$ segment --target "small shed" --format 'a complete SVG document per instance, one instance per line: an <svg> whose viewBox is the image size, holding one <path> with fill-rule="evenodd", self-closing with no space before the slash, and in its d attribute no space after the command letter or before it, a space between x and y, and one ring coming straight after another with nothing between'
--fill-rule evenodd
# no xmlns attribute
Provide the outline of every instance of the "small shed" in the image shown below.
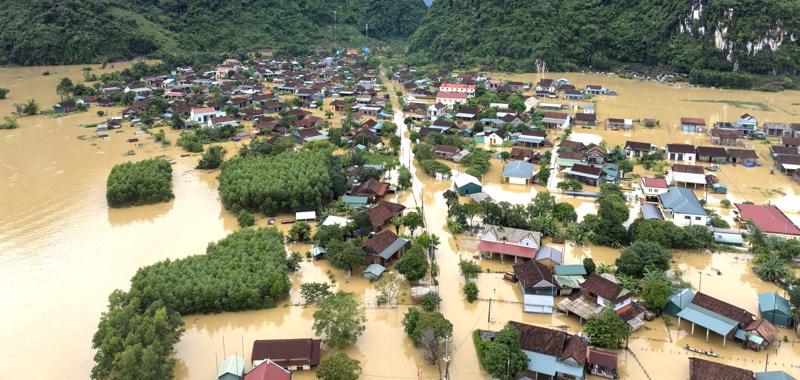
<svg viewBox="0 0 800 380"><path fill-rule="evenodd" d="M602 350L591 347L588 349L587 360L587 364L592 375L613 379L617 378L617 373L618 361L617 354L613 352Z"/></svg>
<svg viewBox="0 0 800 380"><path fill-rule="evenodd" d="M456 190L460 196L465 196L482 192L482 185L480 181L475 177L471 175L465 173L461 173L452 178L453 184Z"/></svg>
<svg viewBox="0 0 800 380"><path fill-rule="evenodd" d="M685 289L680 289L671 295L667 303L664 308L664 312L669 315L676 316L688 305L690 304L694 297L694 292L688 288L683 288Z"/></svg>
<svg viewBox="0 0 800 380"><path fill-rule="evenodd" d="M245 359L242 357L237 355L233 355L224 359L219 365L217 371L217 380L240 380L243 378Z"/></svg>
<svg viewBox="0 0 800 380"><path fill-rule="evenodd" d="M525 294L524 297L524 306L523 310L528 313L552 314L554 305L554 297L547 295Z"/></svg>
<svg viewBox="0 0 800 380"><path fill-rule="evenodd" d="M350 220L346 218L335 215L330 215L323 221L322 225L325 226L334 226L332 225L338 226L343 228L347 226L350 222Z"/></svg>
<svg viewBox="0 0 800 380"><path fill-rule="evenodd" d="M537 261L551 268L552 268L563 263L563 253L559 250L551 246L546 246L548 247L543 247L538 250L534 258Z"/></svg>
<svg viewBox="0 0 800 380"><path fill-rule="evenodd" d="M758 294L760 316L764 319L777 326L784 328L790 327L792 319L791 308L788 300L780 296L775 292L767 292Z"/></svg>
<svg viewBox="0 0 800 380"><path fill-rule="evenodd" d="M295 217L295 221L311 221L316 220L316 215L315 211L307 211L303 212L296 212Z"/></svg>
<svg viewBox="0 0 800 380"><path fill-rule="evenodd" d="M742 235L738 233L723 232L713 231L713 238L715 243L740 247L744 246L744 240Z"/></svg>
<svg viewBox="0 0 800 380"><path fill-rule="evenodd" d="M316 259L320 259L324 258L327 251L325 247L315 245L310 249L309 253L312 258Z"/></svg>
<svg viewBox="0 0 800 380"><path fill-rule="evenodd" d="M341 200L345 207L351 209L359 209L364 208L367 206L369 199L368 197L364 196L342 195Z"/></svg>
<svg viewBox="0 0 800 380"><path fill-rule="evenodd" d="M363 277L373 281L379 279L385 271L386 269L385 267L379 264L371 264L366 267L362 273Z"/></svg>

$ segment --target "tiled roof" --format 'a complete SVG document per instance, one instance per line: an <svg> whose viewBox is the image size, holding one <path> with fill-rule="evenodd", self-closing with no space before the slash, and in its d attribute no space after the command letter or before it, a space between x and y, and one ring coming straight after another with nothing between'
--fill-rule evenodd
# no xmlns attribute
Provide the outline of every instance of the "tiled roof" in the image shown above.
<svg viewBox="0 0 800 380"><path fill-rule="evenodd" d="M581 285L582 292L590 292L612 302L616 303L623 295L623 287L595 273L591 273ZM632 293L624 293L628 295Z"/></svg>
<svg viewBox="0 0 800 380"><path fill-rule="evenodd" d="M315 366L319 364L320 358L320 340L308 338L303 338L299 339L286 339L256 340L253 344L251 360L262 360L269 359L282 366L301 366L306 365Z"/></svg>
<svg viewBox="0 0 800 380"><path fill-rule="evenodd" d="M514 272L522 287L525 289L532 287L543 280L548 282L553 283L553 273L548 267L534 260L529 260L522 263L514 265L513 268Z"/></svg>
<svg viewBox="0 0 800 380"><path fill-rule="evenodd" d="M779 209L773 205L735 204L736 207L739 211L741 219L752 222L757 227L763 231L769 233L791 235L800 235L800 229Z"/></svg>
<svg viewBox="0 0 800 380"><path fill-rule="evenodd" d="M753 320L753 315L745 310L700 292L697 292L691 303L730 319L738 322L743 326L749 325Z"/></svg>
<svg viewBox="0 0 800 380"><path fill-rule="evenodd" d="M755 380L756 378L752 371L731 366L693 357L690 357L690 380Z"/></svg>

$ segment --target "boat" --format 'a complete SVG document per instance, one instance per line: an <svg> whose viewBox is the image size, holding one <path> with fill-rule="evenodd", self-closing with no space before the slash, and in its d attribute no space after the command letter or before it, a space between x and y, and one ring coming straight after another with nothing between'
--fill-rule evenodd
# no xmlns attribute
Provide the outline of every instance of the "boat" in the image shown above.
<svg viewBox="0 0 800 380"><path fill-rule="evenodd" d="M691 347L690 345L686 344L684 347L686 350L708 356L713 357L718 357L721 355L718 353L716 353L712 351L708 351L703 349Z"/></svg>
<svg viewBox="0 0 800 380"><path fill-rule="evenodd" d="M705 168L707 170L712 171L716 171L720 170L720 166L715 164L714 165L710 165Z"/></svg>
<svg viewBox="0 0 800 380"><path fill-rule="evenodd" d="M130 156L135 155L135 152L132 150L128 150L128 151L122 154L122 156Z"/></svg>

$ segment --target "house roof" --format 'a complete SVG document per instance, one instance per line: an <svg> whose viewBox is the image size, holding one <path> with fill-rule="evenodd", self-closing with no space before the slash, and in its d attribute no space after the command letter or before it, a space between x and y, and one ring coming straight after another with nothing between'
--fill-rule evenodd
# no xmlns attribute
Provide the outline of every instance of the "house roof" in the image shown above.
<svg viewBox="0 0 800 380"><path fill-rule="evenodd" d="M372 236L367 240L366 240L362 246L362 249L369 254L378 255L386 249L390 247L394 242L398 240L398 236L394 233L387 230L378 233Z"/></svg>
<svg viewBox="0 0 800 380"><path fill-rule="evenodd" d="M534 258L537 250L535 247L531 247L510 243L506 243L499 241L495 241L481 240L478 246L478 250L484 252L501 253L501 254L530 259Z"/></svg>
<svg viewBox="0 0 800 380"><path fill-rule="evenodd" d="M455 92L449 92L441 91L437 93L436 98L453 99L467 99L467 93Z"/></svg>
<svg viewBox="0 0 800 380"><path fill-rule="evenodd" d="M519 330L520 334L520 349L555 357L562 361L569 359L575 360L579 365L583 366L586 361L587 345L585 341L579 337L569 334L565 332L517 322L513 321L508 321L512 326Z"/></svg>
<svg viewBox="0 0 800 380"><path fill-rule="evenodd" d="M700 156L711 157L727 157L726 149L717 147L700 146L696 148L696 154Z"/></svg>
<svg viewBox="0 0 800 380"><path fill-rule="evenodd" d="M780 334L780 330L768 321L764 319L758 319L760 320L755 320L746 326L744 330L752 334L756 334L765 340L770 343L774 342L779 334Z"/></svg>
<svg viewBox="0 0 800 380"><path fill-rule="evenodd" d="M553 283L553 273L547 266L542 264L535 260L529 260L522 263L514 265L513 268L514 272L522 287L526 289L533 287L541 281L546 281L551 284Z"/></svg>
<svg viewBox="0 0 800 380"><path fill-rule="evenodd" d="M291 380L291 373L287 370L279 365L268 359L267 359L244 376L244 380Z"/></svg>
<svg viewBox="0 0 800 380"><path fill-rule="evenodd" d="M667 144L666 146L666 150L671 153L690 154L695 153L695 148L693 145L685 144Z"/></svg>
<svg viewBox="0 0 800 380"><path fill-rule="evenodd" d="M354 188L350 193L357 195L361 195L365 194L369 195L384 196L389 187L389 184L379 181L373 178L369 178L368 180Z"/></svg>
<svg viewBox="0 0 800 380"><path fill-rule="evenodd" d="M522 161L517 160L513 160L508 162L504 167L503 172L503 177L527 178L529 179L533 177L534 173L534 165L530 163Z"/></svg>
<svg viewBox="0 0 800 380"><path fill-rule="evenodd" d="M437 144L435 147L435 152L440 153L440 152L445 153L453 153L453 154L458 152L458 148L454 146L448 145Z"/></svg>
<svg viewBox="0 0 800 380"><path fill-rule="evenodd" d="M744 149L728 149L727 152L729 157L740 159L757 159L758 157L754 150Z"/></svg>
<svg viewBox="0 0 800 380"><path fill-rule="evenodd" d="M628 148L634 151L648 151L648 152L652 149L652 145L649 143L640 142L632 141L626 141L625 148L628 149Z"/></svg>
<svg viewBox="0 0 800 380"><path fill-rule="evenodd" d="M587 360L589 364L594 364L606 368L616 369L618 365L616 353L598 349L591 347L588 350Z"/></svg>
<svg viewBox="0 0 800 380"><path fill-rule="evenodd" d="M595 294L605 299L615 303L626 298L628 298L633 295L620 285L595 273L591 273L581 285L582 290Z"/></svg>
<svg viewBox="0 0 800 380"><path fill-rule="evenodd" d="M196 108L191 110L191 113L196 114L205 114L214 113L216 112L214 108L212 107L207 107L203 108Z"/></svg>
<svg viewBox="0 0 800 380"><path fill-rule="evenodd" d="M701 204L692 190L686 188L670 187L667 192L659 195L660 203L666 208L673 210L673 212L694 215L707 215Z"/></svg>
<svg viewBox="0 0 800 380"><path fill-rule="evenodd" d="M765 372L759 372L755 373L756 379L759 380L796 380L795 378L783 371L769 371Z"/></svg>
<svg viewBox="0 0 800 380"><path fill-rule="evenodd" d="M575 121L581 121L592 122L596 121L596 114L592 113L576 113L574 117Z"/></svg>
<svg viewBox="0 0 800 380"><path fill-rule="evenodd" d="M784 298L780 296L775 292L767 292L758 294L759 305L759 309L761 313L768 312L777 311L782 313L788 316L791 316L791 307L788 301Z"/></svg>
<svg viewBox="0 0 800 380"><path fill-rule="evenodd" d="M645 187L658 188L664 189L668 188L668 186L667 181L663 178L654 178L644 177L646 178L642 178L643 183Z"/></svg>
<svg viewBox="0 0 800 380"><path fill-rule="evenodd" d="M602 174L602 169L597 167L580 164L574 164L570 170L572 174L581 174L589 176L598 177Z"/></svg>
<svg viewBox="0 0 800 380"><path fill-rule="evenodd" d="M375 279L379 278L385 271L386 269L383 265L373 263L368 266L362 271L362 276Z"/></svg>
<svg viewBox="0 0 800 380"><path fill-rule="evenodd" d="M677 315L679 317L701 326L722 336L726 336L732 331L736 330L738 325L737 321L733 320L713 311L693 303L694 301L685 306Z"/></svg>
<svg viewBox="0 0 800 380"><path fill-rule="evenodd" d="M475 184L478 186L482 186L480 181L475 177L469 174L465 173L460 173L453 177L452 180L456 187L460 188L470 183Z"/></svg>
<svg viewBox="0 0 800 380"><path fill-rule="evenodd" d="M646 203L641 205L641 209L642 215L645 220L662 220L663 216L657 206L651 203Z"/></svg>
<svg viewBox="0 0 800 380"><path fill-rule="evenodd" d="M543 119L565 120L569 117L569 115L565 113L553 112L545 112L543 115Z"/></svg>
<svg viewBox="0 0 800 380"><path fill-rule="evenodd" d="M587 274L586 270L584 266L580 264L566 264L562 265L555 265L554 270L555 274L559 276L584 276Z"/></svg>
<svg viewBox="0 0 800 380"><path fill-rule="evenodd" d="M724 316L739 323L743 326L747 326L753 319L753 315L743 309L707 295L701 292L697 292L691 303L720 315Z"/></svg>
<svg viewBox="0 0 800 380"><path fill-rule="evenodd" d="M705 126L705 120L701 118L683 117L681 119L681 124L685 124L696 125Z"/></svg>
<svg viewBox="0 0 800 380"><path fill-rule="evenodd" d="M269 359L282 366L302 366L306 365L315 366L319 364L320 358L320 346L321 340L309 338L302 338L298 339L284 339L258 340L254 341L252 350L251 361Z"/></svg>
<svg viewBox="0 0 800 380"><path fill-rule="evenodd" d="M695 293L689 288L684 288L678 290L669 297L669 302L677 306L681 309L685 308L689 304L690 304L694 297Z"/></svg>
<svg viewBox="0 0 800 380"><path fill-rule="evenodd" d="M242 357L237 355L233 355L224 359L220 364L217 370L217 378L229 373L238 376L242 376L244 369L244 363L245 359Z"/></svg>
<svg viewBox="0 0 800 380"><path fill-rule="evenodd" d="M546 246L548 247L543 247L538 250L535 257L535 260L549 259L557 263L563 262L563 255L561 251L551 246Z"/></svg>
<svg viewBox="0 0 800 380"><path fill-rule="evenodd" d="M706 360L700 358L690 357L690 380L718 380L722 379L729 380L752 380L756 379L755 375L752 371L731 366Z"/></svg>
<svg viewBox="0 0 800 380"><path fill-rule="evenodd" d="M514 228L498 226L486 224L483 231L481 239L485 240L486 236L490 234L495 237L496 241L500 241L504 240L508 242L517 243L527 239L532 241L533 245L533 248L538 248L541 241L542 235L540 232Z"/></svg>
<svg viewBox="0 0 800 380"><path fill-rule="evenodd" d="M393 217L400 214L405 208L403 205L395 203L383 201L379 201L378 204L367 211L369 217L375 229L379 228L386 224Z"/></svg>
<svg viewBox="0 0 800 380"><path fill-rule="evenodd" d="M749 221L764 232L773 234L794 235L800 235L800 230L780 209L773 205L735 204L739 212L741 220Z"/></svg>
<svg viewBox="0 0 800 380"><path fill-rule="evenodd" d="M673 172L689 173L696 174L704 174L704 168L700 166L689 165L681 164L673 164L672 167Z"/></svg>

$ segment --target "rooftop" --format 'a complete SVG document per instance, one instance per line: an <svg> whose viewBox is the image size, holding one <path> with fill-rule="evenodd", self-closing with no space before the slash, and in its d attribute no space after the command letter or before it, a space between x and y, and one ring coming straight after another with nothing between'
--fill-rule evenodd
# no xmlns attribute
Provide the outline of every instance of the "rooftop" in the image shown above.
<svg viewBox="0 0 800 380"><path fill-rule="evenodd" d="M735 204L736 208L738 209L742 220L751 222L762 231L766 233L789 235L800 235L800 229L779 209L773 205Z"/></svg>

